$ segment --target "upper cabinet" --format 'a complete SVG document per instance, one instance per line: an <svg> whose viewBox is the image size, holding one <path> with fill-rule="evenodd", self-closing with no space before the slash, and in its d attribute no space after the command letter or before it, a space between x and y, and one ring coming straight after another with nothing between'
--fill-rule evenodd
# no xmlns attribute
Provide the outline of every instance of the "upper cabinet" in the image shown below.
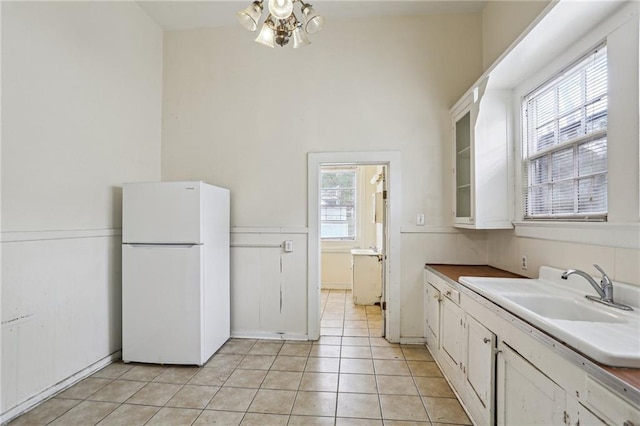
<svg viewBox="0 0 640 426"><path fill-rule="evenodd" d="M487 90L488 77L465 95L451 110L453 133L453 160L454 204L453 208L454 226L475 229L505 229L512 228L513 204L512 200L513 186L513 175L510 160L510 132L509 117L510 91L497 89Z"/></svg>

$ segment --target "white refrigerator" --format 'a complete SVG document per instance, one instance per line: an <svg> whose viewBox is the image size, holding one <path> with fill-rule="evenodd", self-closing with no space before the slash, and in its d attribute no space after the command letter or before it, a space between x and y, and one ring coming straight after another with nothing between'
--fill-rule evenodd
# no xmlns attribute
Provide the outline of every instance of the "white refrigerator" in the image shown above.
<svg viewBox="0 0 640 426"><path fill-rule="evenodd" d="M122 262L122 361L164 364L184 364L203 365L230 337L230 190L198 182L155 182L151 183L127 183L123 185Z"/></svg>

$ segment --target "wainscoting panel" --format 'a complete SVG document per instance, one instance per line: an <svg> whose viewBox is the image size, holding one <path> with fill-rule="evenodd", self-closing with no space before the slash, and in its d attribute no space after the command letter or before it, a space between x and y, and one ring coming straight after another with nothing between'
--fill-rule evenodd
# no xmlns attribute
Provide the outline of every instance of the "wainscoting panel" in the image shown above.
<svg viewBox="0 0 640 426"><path fill-rule="evenodd" d="M307 314L308 299L307 294L307 232L294 233L280 232L271 228L266 230L244 231L231 231L231 336L270 338L305 339L308 333ZM292 242L293 251L286 253L284 245L287 240Z"/></svg>
<svg viewBox="0 0 640 426"><path fill-rule="evenodd" d="M58 384L121 350L121 238L119 232L85 231L80 238L72 232L57 232L29 233L28 237L3 234L2 255L2 406L3 420L11 417L16 410L21 411L49 396Z"/></svg>

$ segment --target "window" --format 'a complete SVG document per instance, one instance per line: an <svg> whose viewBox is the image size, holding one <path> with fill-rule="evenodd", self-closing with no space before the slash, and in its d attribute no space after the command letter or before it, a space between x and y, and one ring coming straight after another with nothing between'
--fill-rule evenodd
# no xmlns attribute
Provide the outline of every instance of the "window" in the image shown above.
<svg viewBox="0 0 640 426"><path fill-rule="evenodd" d="M350 169L339 169L321 170L321 238L325 239L356 240L356 185L357 181L356 168Z"/></svg>
<svg viewBox="0 0 640 426"><path fill-rule="evenodd" d="M606 46L602 45L525 97L522 104L523 136L523 167L524 219L557 219L606 220L607 210L607 61Z"/></svg>

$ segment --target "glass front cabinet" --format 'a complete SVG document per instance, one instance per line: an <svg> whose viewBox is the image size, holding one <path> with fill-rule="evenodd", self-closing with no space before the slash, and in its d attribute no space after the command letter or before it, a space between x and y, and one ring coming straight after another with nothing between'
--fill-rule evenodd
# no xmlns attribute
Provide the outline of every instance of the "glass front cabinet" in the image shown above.
<svg viewBox="0 0 640 426"><path fill-rule="evenodd" d="M487 90L487 79L459 100L451 110L453 142L453 222L455 227L478 229L505 229L512 228L513 204L514 192L512 167L510 155L511 131L509 124L509 113L510 93L503 90Z"/></svg>
<svg viewBox="0 0 640 426"><path fill-rule="evenodd" d="M474 215L472 209L472 193L471 189L472 183L471 141L473 136L471 130L471 104L464 104L462 110L454 118L454 154L455 162L453 171L455 178L455 193L454 220L456 224L473 224L474 220Z"/></svg>

